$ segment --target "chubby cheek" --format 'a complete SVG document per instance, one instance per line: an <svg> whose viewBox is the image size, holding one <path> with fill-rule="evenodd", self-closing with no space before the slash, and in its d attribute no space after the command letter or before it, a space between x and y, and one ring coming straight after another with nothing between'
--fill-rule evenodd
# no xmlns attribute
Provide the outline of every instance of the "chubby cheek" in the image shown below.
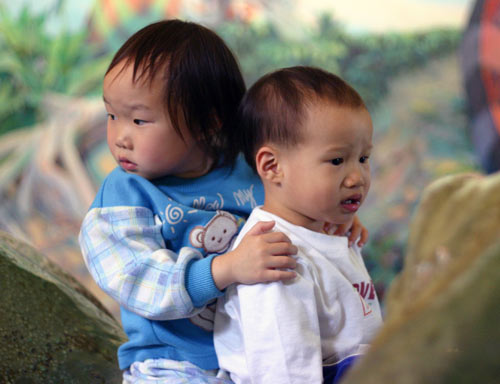
<svg viewBox="0 0 500 384"><path fill-rule="evenodd" d="M115 144L115 138L113 134L109 131L111 130L107 130L107 144L112 156L116 158L115 152L116 148L114 142Z"/></svg>
<svg viewBox="0 0 500 384"><path fill-rule="evenodd" d="M369 177L365 185L365 196L367 195L370 189L371 184L371 180Z"/></svg>
<svg viewBox="0 0 500 384"><path fill-rule="evenodd" d="M334 204L335 195L333 189L322 180L309 180L302 183L298 183L295 187L299 197L300 202L310 208L309 209L321 212L331 211Z"/></svg>
<svg viewBox="0 0 500 384"><path fill-rule="evenodd" d="M338 192L336 193L333 188L323 188L322 193L318 193L318 197L317 195L316 200L319 204L321 204L322 209L326 212L330 212L338 207L339 203L339 196Z"/></svg>
<svg viewBox="0 0 500 384"><path fill-rule="evenodd" d="M370 189L371 183L371 177L369 169L366 175L365 174L364 183L364 198L366 198L366 196L368 193Z"/></svg>
<svg viewBox="0 0 500 384"><path fill-rule="evenodd" d="M339 207L340 201L340 190L330 183L324 181L321 185L315 184L315 193L313 197L314 204L317 204L319 211L325 214L331 215L336 212Z"/></svg>
<svg viewBox="0 0 500 384"><path fill-rule="evenodd" d="M159 145L159 141L153 144L151 143L142 147L140 151L142 159L147 164L152 167L159 166L167 160L168 156L167 145Z"/></svg>

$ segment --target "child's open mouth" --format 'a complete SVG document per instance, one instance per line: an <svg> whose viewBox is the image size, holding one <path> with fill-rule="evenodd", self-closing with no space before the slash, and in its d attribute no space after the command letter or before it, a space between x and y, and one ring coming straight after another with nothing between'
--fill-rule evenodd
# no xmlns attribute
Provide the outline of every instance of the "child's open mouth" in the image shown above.
<svg viewBox="0 0 500 384"><path fill-rule="evenodd" d="M341 206L347 211L352 213L356 212L359 208L360 207L361 201L362 196L358 194L352 196L345 200L341 201Z"/></svg>

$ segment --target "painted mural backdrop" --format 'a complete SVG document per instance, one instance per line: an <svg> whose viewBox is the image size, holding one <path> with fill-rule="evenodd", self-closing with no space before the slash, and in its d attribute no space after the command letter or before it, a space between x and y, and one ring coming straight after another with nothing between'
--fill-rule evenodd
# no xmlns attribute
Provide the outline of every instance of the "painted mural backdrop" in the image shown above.
<svg viewBox="0 0 500 384"><path fill-rule="evenodd" d="M473 1L423 1L429 15L438 2L442 8L456 2L462 5L464 21L448 25L450 11L443 13L442 23L434 19L434 24L405 29L362 28L335 15L335 2L310 1L310 7L328 3L322 12L306 12L309 5L302 1L183 0L103 0L84 2L59 0L57 1L16 3L16 7L0 5L0 228L30 243L81 281L116 315L116 305L94 285L83 264L77 242L79 226L101 180L114 166L104 142L106 116L100 99L102 77L113 52L137 29L155 20L174 17L199 21L213 28L227 41L238 57L248 85L265 73L279 67L302 64L320 66L339 74L355 86L367 102L374 117L375 132L372 191L360 216L370 232L370 241L365 250L366 259L381 299L392 279L402 266L410 218L423 188L431 181L443 175L481 169L470 139L474 124L470 123L468 96L464 92L459 53ZM338 14L346 16L349 12L343 1ZM490 1L496 5L496 24L500 19L498 1ZM368 7L371 2L361 1L351 4ZM413 0L405 0L410 8L416 4ZM386 22L401 18L396 14ZM399 3L386 0L396 8ZM390 14L391 6L382 8Z"/></svg>

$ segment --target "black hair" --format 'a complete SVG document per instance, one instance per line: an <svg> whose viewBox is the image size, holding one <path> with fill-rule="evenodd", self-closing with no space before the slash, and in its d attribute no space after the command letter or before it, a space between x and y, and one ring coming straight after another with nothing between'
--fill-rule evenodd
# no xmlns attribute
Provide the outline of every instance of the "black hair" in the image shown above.
<svg viewBox="0 0 500 384"><path fill-rule="evenodd" d="M238 151L232 143L236 112L246 88L237 60L222 39L214 32L198 24L174 19L157 22L144 27L129 38L116 53L106 73L125 60L125 64L133 64L133 81L146 80L150 82L157 81L164 81L164 97L165 107L175 130L182 137L180 126L184 121L188 130L208 156L214 160L213 166L233 163Z"/></svg>
<svg viewBox="0 0 500 384"><path fill-rule="evenodd" d="M238 145L243 153L248 164L256 171L255 156L257 151L264 143L271 143L288 146L297 144L302 138L301 127L304 121L308 105L320 101L328 101L340 106L356 108L367 108L359 94L348 84L342 79L336 75L318 68L303 66L296 67L284 68L268 74L259 79L248 91L242 101L238 111Z"/></svg>

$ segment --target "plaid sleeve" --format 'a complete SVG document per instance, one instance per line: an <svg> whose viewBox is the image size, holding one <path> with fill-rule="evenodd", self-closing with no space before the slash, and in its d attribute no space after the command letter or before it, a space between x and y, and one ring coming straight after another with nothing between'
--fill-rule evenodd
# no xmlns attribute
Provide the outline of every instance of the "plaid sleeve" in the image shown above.
<svg viewBox="0 0 500 384"><path fill-rule="evenodd" d="M191 248L183 247L178 254L166 249L161 233L161 225L155 223L153 212L145 207L108 207L104 208L93 208L87 214L82 224L79 240L83 256L88 269L99 286L122 306L144 317L155 320L167 320L190 317L204 308L195 308L185 286L185 276L186 266L193 260L201 258L201 253Z"/></svg>

